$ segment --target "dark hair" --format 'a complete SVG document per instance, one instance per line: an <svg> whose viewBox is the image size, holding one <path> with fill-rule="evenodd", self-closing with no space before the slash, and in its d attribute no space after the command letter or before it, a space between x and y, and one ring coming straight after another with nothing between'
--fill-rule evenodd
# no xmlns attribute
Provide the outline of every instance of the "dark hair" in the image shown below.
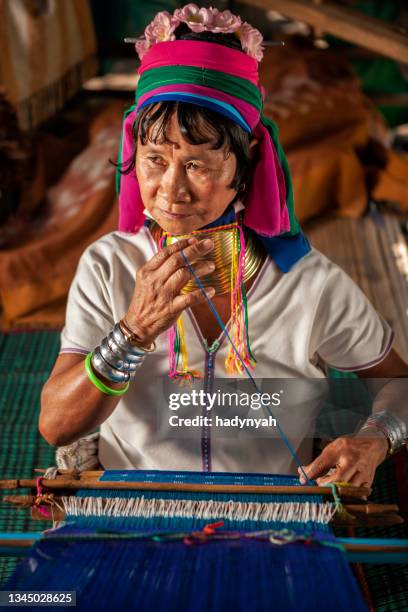
<svg viewBox="0 0 408 612"><path fill-rule="evenodd" d="M219 149L226 146L226 159L231 152L236 156L237 164L235 175L229 187L239 191L242 196L248 187L250 179L252 165L250 145L252 139L251 135L233 121L212 110L189 103L174 101L167 101L160 103L153 103L145 107L137 114L133 126L133 146L132 157L117 164L120 174L127 174L134 171L135 165L135 158L138 140L143 144L150 142L171 143L168 132L171 119L175 113L181 133L186 141L194 145L204 144L214 140L214 149ZM237 49L242 50L239 40L234 34L214 34L210 32L192 33L184 23L176 29L177 39L190 40L205 40ZM153 140L151 128L156 125Z"/></svg>

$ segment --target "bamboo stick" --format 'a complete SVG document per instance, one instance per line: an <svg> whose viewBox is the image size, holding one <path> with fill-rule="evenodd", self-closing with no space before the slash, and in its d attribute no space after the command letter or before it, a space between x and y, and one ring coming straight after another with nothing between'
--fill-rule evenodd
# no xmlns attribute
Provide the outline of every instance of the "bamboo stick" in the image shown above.
<svg viewBox="0 0 408 612"><path fill-rule="evenodd" d="M339 526L348 525L352 525L356 527L379 526L386 526L395 525L403 523L403 519L397 514L398 506L391 504L387 505L366 503L368 504L346 504L342 507L350 514L349 518L343 518L337 515L332 519L332 523ZM35 520L40 520L44 521L44 515L38 510L38 505L47 506L50 510L52 520L61 521L65 519L61 497L50 494L46 494L42 499L32 495L5 496L4 500L19 508L31 508L31 517ZM111 499L109 498L102 498L102 507Z"/></svg>
<svg viewBox="0 0 408 612"><path fill-rule="evenodd" d="M396 504L385 504L367 503L365 504L343 504L343 506L348 512L352 512L355 514L374 515L378 515L390 513L396 513L400 510ZM10 495L3 497L5 501L21 508L25 508L32 507L38 498L33 495ZM40 500L42 505L53 505L53 503L61 505L61 496L56 496L49 499ZM111 498L106 498L101 501L105 502Z"/></svg>
<svg viewBox="0 0 408 612"><path fill-rule="evenodd" d="M292 486L270 485L230 485L187 483L115 482L99 481L92 477L82 477L74 479L62 476L55 479L43 479L41 485L46 489L52 490L59 489L70 489L74 490L85 489L97 489L102 490L111 489L125 490L174 491L207 492L212 493L261 494L290 495L320 495L332 497L333 493L331 487L327 486L301 485ZM371 494L371 488L349 486L341 484L336 487L340 496L352 499L364 499ZM0 489L35 488L36 482L32 479L17 479L0 481Z"/></svg>

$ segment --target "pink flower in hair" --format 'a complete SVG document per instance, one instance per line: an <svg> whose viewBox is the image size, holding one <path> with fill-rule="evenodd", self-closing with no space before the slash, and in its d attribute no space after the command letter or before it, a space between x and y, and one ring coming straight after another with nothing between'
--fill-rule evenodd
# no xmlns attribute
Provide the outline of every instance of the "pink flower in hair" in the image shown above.
<svg viewBox="0 0 408 612"><path fill-rule="evenodd" d="M243 50L250 56L256 59L258 62L262 60L263 56L263 49L262 45L263 39L262 35L257 29L252 27L249 23L243 22L239 28L236 33L241 43Z"/></svg>
<svg viewBox="0 0 408 612"><path fill-rule="evenodd" d="M180 22L166 11L160 11L155 17L151 23L146 28L144 33L146 40L150 42L152 46L157 42L162 42L170 40L175 40L174 32Z"/></svg>
<svg viewBox="0 0 408 612"><path fill-rule="evenodd" d="M217 33L235 33L239 29L242 24L242 21L240 17L232 14L229 10L225 10L214 15L214 25L211 29L212 32Z"/></svg>
<svg viewBox="0 0 408 612"><path fill-rule="evenodd" d="M140 39L136 42L135 47L140 59L142 59L145 54L154 44L171 40L175 40L174 32L180 22L166 11L163 11L158 13L150 24L146 28L144 32L144 37Z"/></svg>
<svg viewBox="0 0 408 612"><path fill-rule="evenodd" d="M205 31L213 31L214 19L219 12L218 9L210 8L199 8L195 3L190 3L181 8L174 11L173 17L181 23L185 23L189 28L192 31L197 33Z"/></svg>

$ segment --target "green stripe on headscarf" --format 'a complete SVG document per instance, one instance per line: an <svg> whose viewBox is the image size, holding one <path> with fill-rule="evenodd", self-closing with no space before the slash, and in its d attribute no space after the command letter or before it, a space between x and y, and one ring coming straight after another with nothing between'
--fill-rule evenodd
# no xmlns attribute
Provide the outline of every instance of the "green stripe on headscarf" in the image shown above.
<svg viewBox="0 0 408 612"><path fill-rule="evenodd" d="M223 72L195 67L181 66L176 65L150 69L142 74L139 80L136 92L136 100L148 92L163 86L170 85L193 84L210 87L231 95L244 101L252 105L261 113L263 103L261 93L257 87L248 80L233 76Z"/></svg>

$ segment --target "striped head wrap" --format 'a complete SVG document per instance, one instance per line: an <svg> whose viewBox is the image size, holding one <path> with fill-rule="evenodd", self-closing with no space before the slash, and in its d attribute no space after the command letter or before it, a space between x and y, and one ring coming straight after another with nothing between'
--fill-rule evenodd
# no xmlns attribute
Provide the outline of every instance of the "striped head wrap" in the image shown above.
<svg viewBox="0 0 408 612"><path fill-rule="evenodd" d="M249 191L245 201L244 224L264 238L279 236L295 236L301 232L294 213L292 184L288 164L278 137L278 129L275 123L262 115L263 99L263 89L258 80L258 63L256 59L238 50L210 42L194 40L175 40L155 44L143 57L139 71L140 77L136 93L136 102L125 114L121 145L120 160L130 159L133 153L133 124L138 111L148 105L166 100L179 101L209 108L229 118L255 137L258 141L258 158L255 166ZM145 222L144 209L136 176L132 174L118 176L118 186L120 207L119 230L136 232Z"/></svg>

